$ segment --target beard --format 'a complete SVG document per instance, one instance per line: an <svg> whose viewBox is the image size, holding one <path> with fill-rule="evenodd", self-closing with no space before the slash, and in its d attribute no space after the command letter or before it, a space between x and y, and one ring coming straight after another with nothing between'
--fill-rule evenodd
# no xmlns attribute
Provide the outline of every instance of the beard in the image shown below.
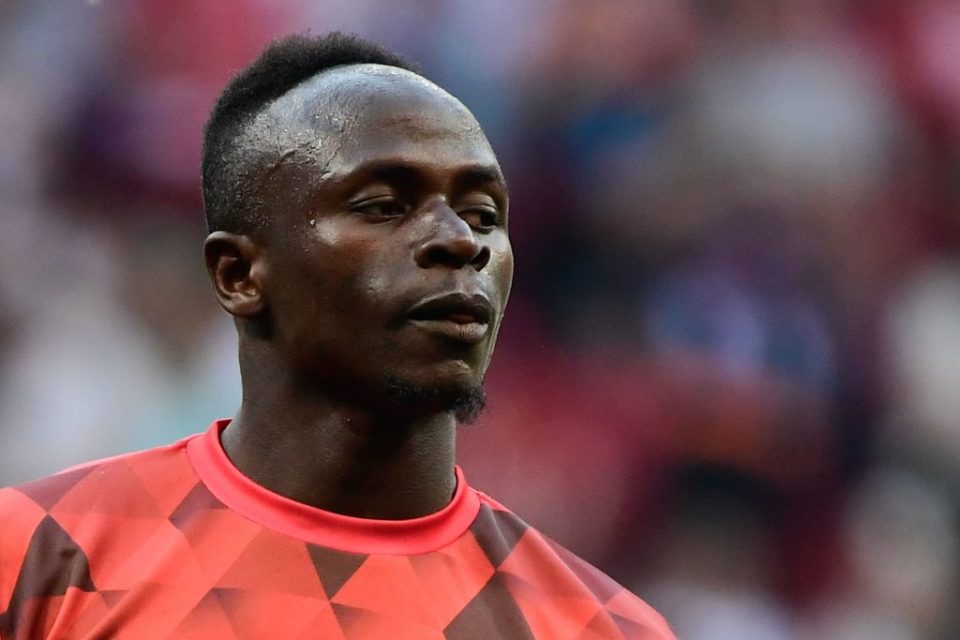
<svg viewBox="0 0 960 640"><path fill-rule="evenodd" d="M412 383L387 375L385 380L389 403L394 407L404 412L417 413L443 411L451 413L459 424L473 424L486 406L486 397L482 385L471 387L444 387L440 385L425 385Z"/></svg>

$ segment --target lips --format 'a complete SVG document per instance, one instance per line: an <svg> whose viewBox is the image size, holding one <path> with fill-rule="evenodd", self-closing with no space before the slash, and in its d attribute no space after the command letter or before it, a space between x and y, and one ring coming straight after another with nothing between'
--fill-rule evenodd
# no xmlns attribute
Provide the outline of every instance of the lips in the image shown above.
<svg viewBox="0 0 960 640"><path fill-rule="evenodd" d="M488 299L479 294L469 295L458 293L453 293L430 298L414 306L409 313L409 317L414 320L448 320L463 324L474 322L488 324L492 315L492 307Z"/></svg>
<svg viewBox="0 0 960 640"><path fill-rule="evenodd" d="M487 298L479 294L470 295L461 293L452 293L429 298L415 305L408 314L411 323L430 334L454 341L475 344L481 341L487 333L488 327L493 314L492 306Z"/></svg>

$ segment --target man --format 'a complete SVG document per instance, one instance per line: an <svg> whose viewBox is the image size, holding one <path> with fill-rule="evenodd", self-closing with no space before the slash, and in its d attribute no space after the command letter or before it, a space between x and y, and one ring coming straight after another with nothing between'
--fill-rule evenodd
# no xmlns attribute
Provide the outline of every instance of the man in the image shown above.
<svg viewBox="0 0 960 640"><path fill-rule="evenodd" d="M167 447L100 461L0 493L0 638L15 638L672 638L664 619L622 587L540 534L498 503L469 487L454 460L456 422L472 420L483 405L482 382L509 292L514 264L507 229L507 190L495 156L475 119L459 101L374 44L336 34L322 39L288 38L272 45L225 89L207 125L203 163L203 196L210 230L204 254L216 296L237 325L244 400L235 419L216 422L207 432Z"/></svg>

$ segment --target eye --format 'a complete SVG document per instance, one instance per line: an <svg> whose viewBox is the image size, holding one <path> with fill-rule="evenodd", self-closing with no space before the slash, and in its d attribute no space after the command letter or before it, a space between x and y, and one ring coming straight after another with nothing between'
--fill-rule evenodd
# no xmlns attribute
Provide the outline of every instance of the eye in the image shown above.
<svg viewBox="0 0 960 640"><path fill-rule="evenodd" d="M467 208L460 211L460 216L473 228L484 230L490 230L498 226L500 219L499 211L492 206L480 205Z"/></svg>
<svg viewBox="0 0 960 640"><path fill-rule="evenodd" d="M403 202L392 196L382 196L364 200L352 205L349 210L378 219L390 219L404 216L408 212L408 208Z"/></svg>

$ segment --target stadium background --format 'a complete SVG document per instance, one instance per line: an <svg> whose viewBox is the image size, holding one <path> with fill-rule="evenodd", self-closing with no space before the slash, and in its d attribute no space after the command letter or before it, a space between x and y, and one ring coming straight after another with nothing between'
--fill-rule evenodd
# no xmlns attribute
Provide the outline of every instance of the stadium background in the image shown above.
<svg viewBox="0 0 960 640"><path fill-rule="evenodd" d="M489 380L490 409L480 424L462 430L461 460L471 480L659 606L685 639L915 639L957 637L960 398L960 7L951 0L402 0L204 0L200 2L6 0L0 14L0 485L23 480L82 460L171 441L232 413L240 398L232 329L208 292L198 252L203 233L197 181L201 125L219 88L271 38L292 31L343 29L374 37L405 54L474 110L498 151L512 188L511 230L518 260L514 294Z"/></svg>

